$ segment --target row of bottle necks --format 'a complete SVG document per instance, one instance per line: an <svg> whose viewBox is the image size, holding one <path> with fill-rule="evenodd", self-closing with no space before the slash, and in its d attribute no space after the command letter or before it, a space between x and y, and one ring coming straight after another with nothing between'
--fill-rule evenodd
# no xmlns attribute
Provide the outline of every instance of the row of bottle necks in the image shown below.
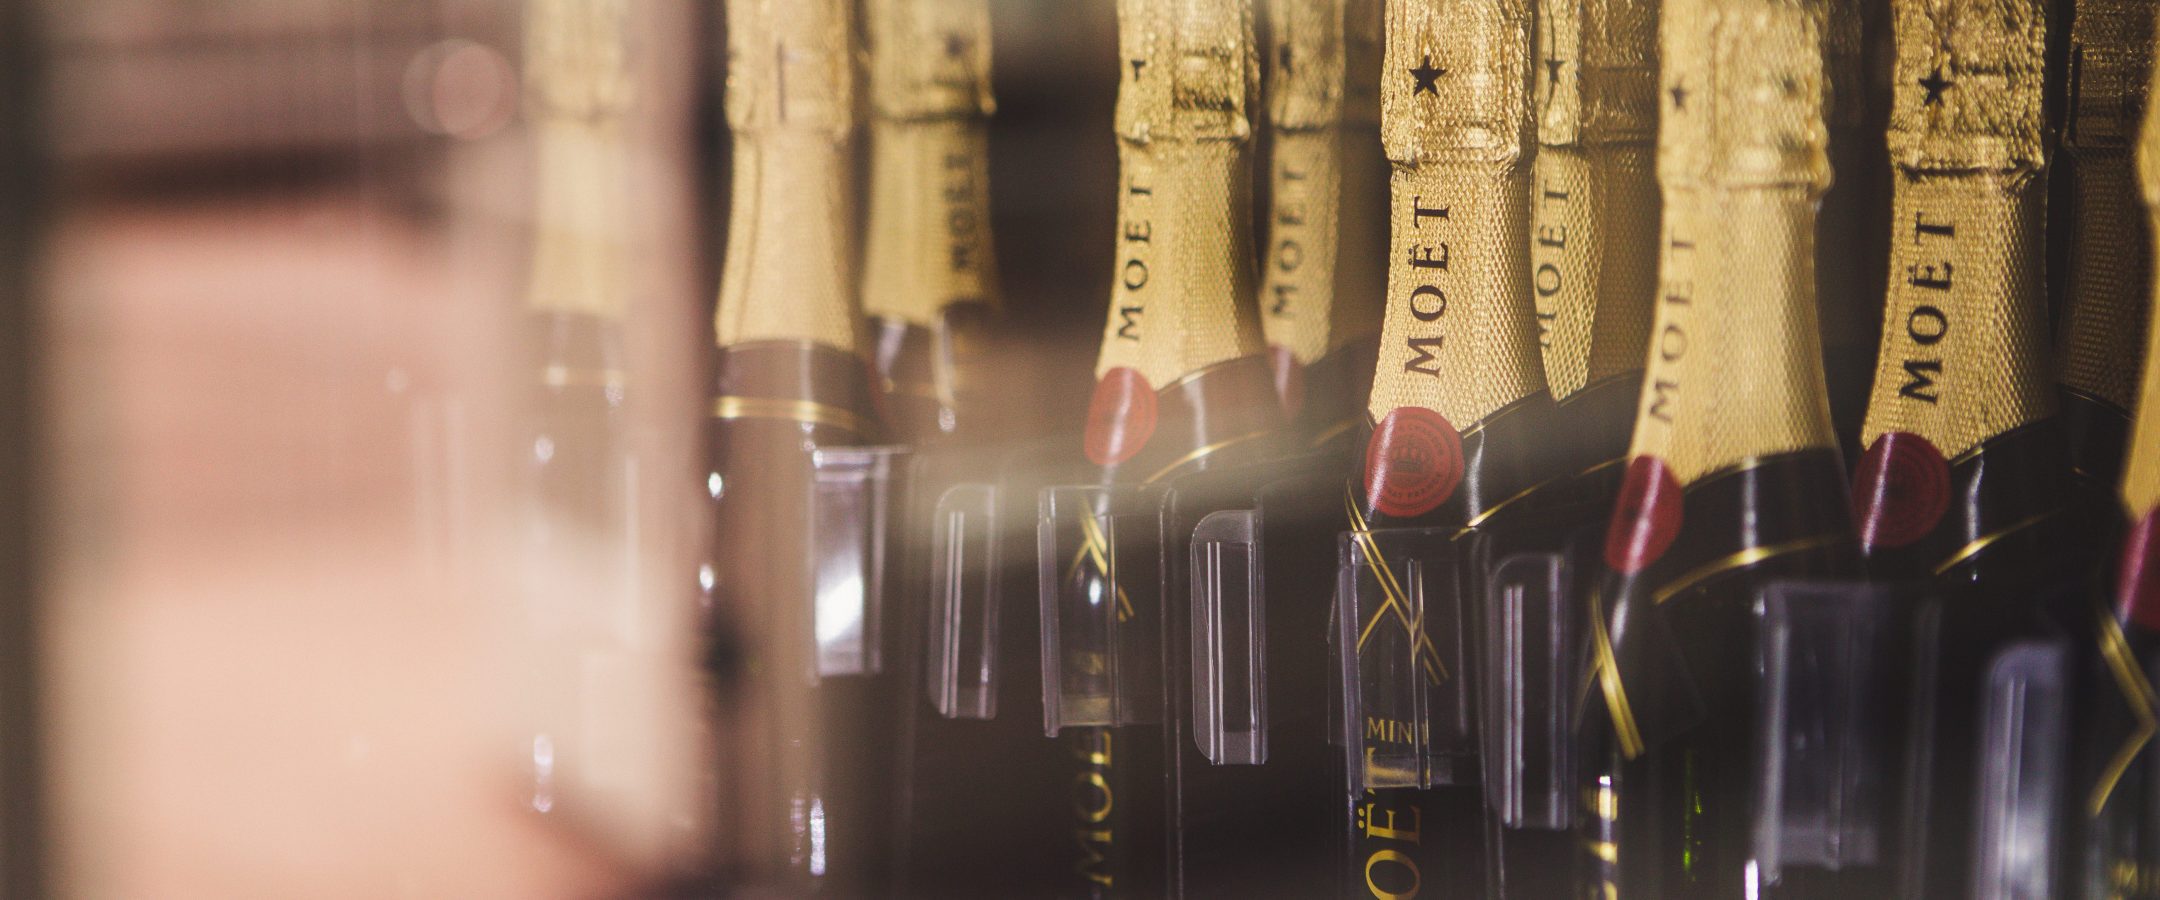
<svg viewBox="0 0 2160 900"><path fill-rule="evenodd" d="M1345 897L2140 896L2160 894L2160 755L2153 748L2157 632L2106 611L2123 527L2107 485L2073 484L2061 453L2031 452L2073 488L2029 500L2046 523L1984 548L1947 577L1874 579L1850 536L1793 552L1750 553L1834 519L1850 535L1845 474L1834 449L1771 459L1689 491L1678 559L1715 555L1723 567L1656 601L1612 564L1607 531L1629 467L1541 457L1508 437L1616 418L1585 405L1530 404L1467 449L1469 492L1542 484L1535 497L1474 521L1390 520L1360 492L1365 435L1313 425L1213 453L1203 428L1177 462L1144 481L1086 460L1078 433L1031 442L864 446L880 403L859 360L809 344L774 343L725 352L711 454L718 527L703 582L714 616L729 803L716 864L723 880L841 896L1341 896ZM2013 444L2060 446L2058 421L2013 433ZM1606 391L1622 425L1633 390ZM1760 539L1725 553L1738 531Z"/></svg>

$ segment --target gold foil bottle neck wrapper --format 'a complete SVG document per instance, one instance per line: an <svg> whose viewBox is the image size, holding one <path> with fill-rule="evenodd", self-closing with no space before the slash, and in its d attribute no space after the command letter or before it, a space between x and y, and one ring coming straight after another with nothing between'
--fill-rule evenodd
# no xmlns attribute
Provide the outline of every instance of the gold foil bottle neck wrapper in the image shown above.
<svg viewBox="0 0 2160 900"><path fill-rule="evenodd" d="M1650 148L1643 144L1542 147L1532 166L1531 288L1539 322L1539 341L1549 390L1556 399L1565 399L1594 383L1641 368L1656 297L1660 207Z"/></svg>
<svg viewBox="0 0 2160 900"><path fill-rule="evenodd" d="M1381 76L1383 146L1389 159L1401 166L1480 164L1513 167L1526 162L1532 128L1528 91L1531 80L1529 64L1532 18L1528 0L1423 0L1387 4L1386 51Z"/></svg>
<svg viewBox="0 0 2160 900"><path fill-rule="evenodd" d="M1344 114L1350 73L1346 66L1345 0L1266 0L1270 30L1269 56L1273 64L1266 69L1266 96L1268 100L1270 126L1278 133L1329 129L1340 125Z"/></svg>
<svg viewBox="0 0 2160 900"><path fill-rule="evenodd" d="M2059 383L2067 389L2127 413L2138 395L2138 366L2151 300L2151 248L2134 235L2149 228L2147 217L2130 200L2137 188L2131 149L2138 137L2149 95L2154 37L2154 7L2148 0L2078 0L2070 29L2068 89L2061 150L2074 162L2060 174L2069 180L2067 204L2055 221L2069 230L2065 300L2057 330L2056 355Z"/></svg>
<svg viewBox="0 0 2160 900"><path fill-rule="evenodd" d="M797 131L822 132L834 140L844 140L856 126L854 31L851 0L727 0L728 54L725 105L731 127L737 132Z"/></svg>
<svg viewBox="0 0 2160 900"><path fill-rule="evenodd" d="M735 134L728 246L714 327L720 346L763 340L807 341L854 353L862 346L862 323L857 281L857 219L863 201L856 190L852 152L854 69L850 5L844 0L729 0L728 110Z"/></svg>
<svg viewBox="0 0 2160 900"><path fill-rule="evenodd" d="M526 289L528 308L617 319L626 314L631 286L627 264L629 167L625 117L636 95L628 64L629 10L625 0L528 0L525 21L525 86L535 173L534 240Z"/></svg>
<svg viewBox="0 0 2160 900"><path fill-rule="evenodd" d="M2149 90L2148 78L2152 67L2154 32L2154 7L2150 0L2077 0L2071 24L2068 79L2069 93L2063 139L2067 151L2127 151L2137 139Z"/></svg>
<svg viewBox="0 0 2160 900"><path fill-rule="evenodd" d="M2055 397L2048 358L2044 227L2046 186L2041 178L2044 11L2036 0L1899 0L1891 8L1896 29L1896 85L1889 136L1892 161L1905 175L1894 183L1889 281L1877 369L1861 438L1864 447L1888 432L1919 435L1952 460L1995 437L2053 414Z"/></svg>
<svg viewBox="0 0 2160 900"><path fill-rule="evenodd" d="M1261 351L1261 333L1254 304L1251 174L1246 116L1258 87L1251 0L1120 0L1121 87L1117 105L1120 131L1120 196L1109 314L1098 359L1097 376L1118 368L1132 368L1158 390L1198 370Z"/></svg>
<svg viewBox="0 0 2160 900"><path fill-rule="evenodd" d="M2043 164L2043 99L2045 95L2045 10L2038 0L1898 0L1891 5L1897 43L1888 141L1892 164L1909 171L2038 170Z"/></svg>
<svg viewBox="0 0 2160 900"><path fill-rule="evenodd" d="M1808 449L1834 448L1816 314L1812 201L1788 191L1750 191L1725 194L1713 214L1703 213L1695 221L1684 309L1666 297L1659 318L1649 342L1649 356L1633 453L1660 456L1682 486L1757 459ZM1679 284L1667 284L1667 292L1682 290Z"/></svg>
<svg viewBox="0 0 2160 900"><path fill-rule="evenodd" d="M628 151L620 128L589 121L542 120L532 125L535 172L534 239L526 290L527 307L535 310L585 314L618 321L627 313L632 286L628 261L629 230L635 218L630 212Z"/></svg>
<svg viewBox="0 0 2160 900"><path fill-rule="evenodd" d="M1098 356L1097 377L1116 368L1133 368L1159 390L1186 376L1220 363L1261 352L1260 331L1253 298L1250 169L1243 147L1232 144L1199 144L1148 151L1128 145L1121 149L1121 196L1109 315Z"/></svg>
<svg viewBox="0 0 2160 900"><path fill-rule="evenodd" d="M1436 411L1458 430L1469 430L1503 407L1546 389L1528 280L1528 171L1489 165L1426 165L1396 168L1392 178L1391 242L1387 301L1368 410L1376 422L1398 407L1419 407Z"/></svg>
<svg viewBox="0 0 2160 900"><path fill-rule="evenodd" d="M1538 142L1543 146L1614 143L1648 143L1654 140L1657 124L1657 36L1659 4L1654 0L1540 0L1533 63Z"/></svg>
<svg viewBox="0 0 2160 900"><path fill-rule="evenodd" d="M1659 145L1666 228L1658 299L1632 453L1659 456L1683 485L1761 457L1835 445L1829 418L1816 311L1815 252L1816 201L1828 180L1823 114L1821 5L1790 0L1670 0L1660 35L1662 91L1667 95Z"/></svg>
<svg viewBox="0 0 2160 900"><path fill-rule="evenodd" d="M989 0L865 0L864 12L869 61L869 89L874 117L906 121L953 118L985 118L995 111L990 77L992 60Z"/></svg>
<svg viewBox="0 0 2160 900"><path fill-rule="evenodd" d="M2138 366L2151 300L2151 249L2140 235L2150 227L2137 202L2133 160L2124 151L2087 151L2071 155L2074 161L2059 176L2070 180L2067 208L2055 221L2069 230L2067 294L2056 333L2057 380L2064 387L2127 414L2137 396Z"/></svg>
<svg viewBox="0 0 2160 900"><path fill-rule="evenodd" d="M1669 3L1661 34L1662 89L1666 101L1660 137L1659 171L1662 182L1730 189L1787 188L1816 197L1829 187L1828 139L1824 116L1823 5L1805 0L1678 0Z"/></svg>
<svg viewBox="0 0 2160 900"><path fill-rule="evenodd" d="M2121 490L2126 509L2134 522L2160 505L2160 330L2148 323L2142 376L2125 465L2125 475ZM2147 109L2140 127L2137 152L2138 176L2155 256L2160 254L2160 110ZM2160 303L2160 280L2146 286L2155 303Z"/></svg>
<svg viewBox="0 0 2160 900"><path fill-rule="evenodd" d="M526 102L531 115L538 119L619 119L634 101L635 92L629 64L629 0L526 0L524 29Z"/></svg>
<svg viewBox="0 0 2160 900"><path fill-rule="evenodd" d="M1273 66L1269 69L1273 144L1269 159L1272 208L1268 212L1266 242L1262 245L1259 314L1266 344L1287 350L1296 362L1309 366L1354 339L1372 340L1379 327L1383 272L1377 267L1341 266L1342 259L1379 253L1386 240L1378 231L1379 206L1366 202L1384 195L1384 160L1355 157L1351 137L1370 134L1377 126L1380 12L1376 0L1269 0Z"/></svg>
<svg viewBox="0 0 2160 900"><path fill-rule="evenodd" d="M946 307L961 303L998 304L996 263L990 226L987 137L982 121L948 119L910 122L875 121L871 127L870 206L861 292L865 315L898 320L934 328Z"/></svg>
<svg viewBox="0 0 2160 900"><path fill-rule="evenodd" d="M1918 173L1900 179L1895 189L1889 284L1878 365L1861 438L1864 447L1889 431L1917 434L1951 460L2006 432L2052 415L2056 396L2048 354L2044 264L2045 181L2019 173L1976 171L1956 174Z"/></svg>
<svg viewBox="0 0 2160 900"><path fill-rule="evenodd" d="M1245 143L1253 136L1252 115L1257 111L1260 73L1254 34L1253 0L1118 0L1121 77L1115 116L1118 133L1126 141L1145 145L1202 141Z"/></svg>
<svg viewBox="0 0 2160 900"><path fill-rule="evenodd" d="M1340 131L1287 132L1276 136L1271 157L1272 202L1267 239L1260 255L1262 278L1258 307L1267 345L1287 349L1298 363L1309 366L1338 348L1357 340L1372 341L1379 330L1385 272L1377 266L1355 266L1355 259L1371 259L1387 245L1378 207L1367 199L1385 196L1385 160L1352 156Z"/></svg>

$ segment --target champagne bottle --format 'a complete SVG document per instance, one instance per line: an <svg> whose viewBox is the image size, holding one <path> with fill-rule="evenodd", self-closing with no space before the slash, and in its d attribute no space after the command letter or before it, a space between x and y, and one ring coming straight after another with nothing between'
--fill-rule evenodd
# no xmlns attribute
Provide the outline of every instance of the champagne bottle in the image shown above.
<svg viewBox="0 0 2160 900"><path fill-rule="evenodd" d="M1251 0L1119 0L1120 85L1116 111L1120 164L1117 242L1110 302L1083 439L1083 454L1107 485L1160 483L1187 473L1264 457L1281 430L1282 416L1262 346L1254 289L1250 144L1259 80ZM1166 891L1163 730L1160 709L1141 722L1064 728L1058 737L1070 749L1074 851L1066 894L1093 897L1149 896ZM1115 570L1118 627L1160 636L1166 614L1163 596L1139 559L1118 560L1113 537L1068 567L1061 590L1097 597ZM1117 676L1145 681L1148 675L1124 669ZM1112 533L1098 521L1091 534ZM1165 704L1159 691L1146 703Z"/></svg>
<svg viewBox="0 0 2160 900"><path fill-rule="evenodd" d="M1753 607L1757 588L1775 578L1840 574L1851 570L1856 550L1826 398L1816 315L1815 206L1829 180L1823 107L1822 6L1786 0L1667 0L1660 29L1661 113L1658 165L1667 229L1657 311L1630 459L1603 552L1605 569L1587 594L1595 676L1591 764L1585 786L1592 886L1624 896L1736 897L1803 888L1814 872L1760 867L1753 853Z"/></svg>
<svg viewBox="0 0 2160 900"><path fill-rule="evenodd" d="M994 109L989 79L990 49L989 9L986 0L878 0L865 7L871 65L870 184L869 228L861 284L862 305L874 333L876 362L898 437L915 444L960 430L962 414L979 417L987 412L977 395L987 387L977 376L988 329L1000 306L989 216L987 119ZM978 402L962 404L963 390Z"/></svg>
<svg viewBox="0 0 2160 900"><path fill-rule="evenodd" d="M534 236L526 283L525 316L532 343L542 351L532 374L534 430L524 450L530 511L524 570L539 647L548 658L540 674L543 729L532 737L533 780L530 804L537 812L565 815L577 782L606 781L605 762L586 752L608 728L610 710L577 702L592 692L582 675L609 667L624 640L620 611L633 600L635 470L625 407L627 396L622 324L630 303L624 230L633 219L626 204L628 163L625 129L635 93L626 68L625 29L629 11L623 0L529 0L525 7L526 101L534 151Z"/></svg>
<svg viewBox="0 0 2160 900"><path fill-rule="evenodd" d="M1383 269L1371 263L1385 245L1385 161L1378 144L1381 7L1378 0L1269 0L1272 44L1267 89L1273 145L1270 169L1272 206L1262 260L1261 321L1280 397L1296 431L1314 446L1347 446L1357 421L1356 401L1368 391L1385 288Z"/></svg>
<svg viewBox="0 0 2160 900"><path fill-rule="evenodd" d="M732 862L749 877L788 892L864 893L885 871L892 762L881 752L889 746L894 706L883 663L885 637L863 562L864 528L824 509L825 485L811 457L879 437L855 278L857 209L850 147L855 125L854 21L844 0L730 0L727 113L734 135L734 185L723 280L715 321L718 356L708 485L716 510L708 604L752 639L744 669L755 678L731 697L737 716L725 733L736 737L722 787L741 819L726 831L737 841Z"/></svg>
<svg viewBox="0 0 2160 900"><path fill-rule="evenodd" d="M1368 408L1370 426L1361 478L1351 484L1352 539L1365 545L1368 566L1386 568L1373 533L1378 528L1466 528L1489 525L1538 506L1557 476L1546 448L1553 404L1539 356L1530 284L1531 10L1528 2L1391 2L1381 86L1383 144L1393 169L1387 302ZM1432 789L1405 787L1370 761L1396 752L1392 744L1426 739L1418 727L1367 714L1350 740L1365 761L1364 790L1345 797L1348 849L1341 881L1346 895L1480 896L1487 889L1482 799L1475 771L1457 771ZM1353 647L1360 679L1387 673L1390 660L1412 660L1431 690L1456 690L1466 673L1440 663L1434 641L1457 644L1468 637L1407 615L1393 590L1372 609L1359 597L1341 597L1337 615L1364 622ZM1447 588L1474 594L1468 583Z"/></svg>
<svg viewBox="0 0 2160 900"><path fill-rule="evenodd" d="M2137 366L2150 303L2146 285L2151 271L2145 221L2135 208L2131 145L2146 101L2154 35L2151 5L2133 0L2076 0L2071 22L2064 129L2061 137L2064 190L2060 192L2049 240L2063 244L2064 290L2055 331L2062 418L2081 498L2079 519L2109 522L2109 499L2119 481L2130 409L2136 401Z"/></svg>
<svg viewBox="0 0 2160 900"><path fill-rule="evenodd" d="M2129 526L2108 569L2114 577L2095 593L2104 599L2088 642L2094 648L2078 717L2076 774L2071 798L2077 826L2069 876L2073 895L2085 898L2148 897L2160 892L2160 826L2155 826L2160 757L2153 744L2154 729L2160 726L2160 699L2152 682L2160 654L2160 386L2160 354L2152 346L2160 331L2147 335L2143 371L2116 500ZM2160 221L2160 122L2147 107L2137 141L2136 174L2145 205L2149 235L2160 235L2152 225Z"/></svg>
<svg viewBox="0 0 2160 900"><path fill-rule="evenodd" d="M1565 446L1572 472L1590 473L1597 488L1586 492L1608 504L1624 465L1656 294L1660 210L1654 168L1658 2L1591 3L1584 0L1541 0L1535 51L1538 55L1534 91L1539 145L1532 169L1531 284L1537 308L1538 336L1548 387L1570 432Z"/></svg>
<svg viewBox="0 0 2160 900"><path fill-rule="evenodd" d="M1887 138L1895 179L1888 299L1853 491L1858 533L1869 574L1936 595L1918 611L1917 684L1933 686L1915 714L1901 891L1908 895L1968 894L1981 734L1976 716L1989 663L2014 639L2044 635L2040 591L2066 574L2058 564L2067 463L2056 421L2046 338L2044 100L2045 10L2039 1L1894 4L1895 88Z"/></svg>
<svg viewBox="0 0 2160 900"><path fill-rule="evenodd" d="M1537 54L1533 89L1539 144L1532 170L1531 278L1544 371L1568 438L1559 448L1561 471L1575 473L1573 493L1593 516L1611 508L1625 464L1654 309L1662 234L1654 148L1657 124L1657 0L1615 3L1541 0L1533 51ZM1576 848L1555 843L1578 839L1566 832L1502 828L1492 836L1492 895L1503 897L1555 895L1600 876L1610 860L1586 856L1587 869L1569 864ZM1592 789L1574 818L1583 823L1600 822L1602 794ZM1589 846L1609 846L1614 841L1593 827L1578 838Z"/></svg>

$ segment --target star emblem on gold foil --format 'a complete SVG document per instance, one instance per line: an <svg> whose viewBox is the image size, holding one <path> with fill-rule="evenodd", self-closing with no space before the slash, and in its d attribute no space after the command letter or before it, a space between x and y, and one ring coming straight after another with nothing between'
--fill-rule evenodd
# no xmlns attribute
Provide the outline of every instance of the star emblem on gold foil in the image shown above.
<svg viewBox="0 0 2160 900"><path fill-rule="evenodd" d="M1420 66L1408 70L1415 80L1413 95L1429 93L1437 96L1437 79L1448 72L1443 68L1434 66L1429 54L1424 56Z"/></svg>
<svg viewBox="0 0 2160 900"><path fill-rule="evenodd" d="M1943 77L1941 67L1937 66L1927 77L1919 79L1918 83L1926 93L1923 99L1923 105L1934 105L1940 102L1943 92L1955 85L1954 81Z"/></svg>

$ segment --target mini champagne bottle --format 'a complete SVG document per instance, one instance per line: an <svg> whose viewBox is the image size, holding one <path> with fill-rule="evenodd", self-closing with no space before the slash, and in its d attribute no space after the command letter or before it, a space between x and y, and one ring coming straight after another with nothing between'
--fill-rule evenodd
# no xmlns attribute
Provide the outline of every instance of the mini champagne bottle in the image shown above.
<svg viewBox="0 0 2160 900"><path fill-rule="evenodd" d="M874 493L851 493L858 480L841 477L847 461L865 462L862 481L875 482L875 459L857 460L847 449L876 441L882 432L872 390L856 277L858 202L850 147L855 131L855 21L844 0L729 0L727 114L734 136L734 176L725 265L715 324L718 352L708 483L715 511L707 597L712 617L746 636L745 683L722 697L732 714L722 789L737 817L722 830L734 840L727 863L747 880L789 893L870 891L888 873L893 763L888 753L897 716L886 660L891 630L880 620L879 509Z"/></svg>
<svg viewBox="0 0 2160 900"><path fill-rule="evenodd" d="M1980 770L1982 690L1991 661L2014 640L2048 635L2042 592L2071 575L2062 559L2068 465L2058 425L2046 333L2044 99L2045 12L2040 2L1894 3L1895 81L1887 140L1895 172L1888 300L1852 496L1867 573L1919 595L1911 668L1927 698L1913 705L1901 891L1908 895L1966 895L1973 866L1974 779Z"/></svg>
<svg viewBox="0 0 2160 900"><path fill-rule="evenodd" d="M1761 866L1754 853L1754 652L1752 613L1757 589L1776 578L1848 574L1857 556L1840 457L1830 423L1816 318L1815 207L1829 179L1824 116L1823 10L1820 4L1771 0L1667 0L1661 25L1659 177L1665 197L1666 239L1657 312L1628 467L1604 546L1604 568L1587 595L1594 674L1586 783L1592 887L1624 896L1739 897L1809 890L1821 872Z"/></svg>
<svg viewBox="0 0 2160 900"><path fill-rule="evenodd" d="M597 693L592 679L618 665L625 634L621 611L634 602L636 470L626 407L628 392L622 328L631 303L625 232L634 218L624 199L628 176L627 120L635 98L627 67L627 6L620 0L531 0L525 6L526 105L534 150L534 236L526 286L526 320L531 344L542 351L532 372L534 425L525 450L528 503L525 565L536 636L551 659L542 674L543 730L532 736L532 809L562 817L577 817L576 785L607 781L606 762L590 751L609 731L609 709L577 700Z"/></svg>
<svg viewBox="0 0 2160 900"><path fill-rule="evenodd" d="M1120 85L1116 113L1120 160L1118 225L1110 302L1081 449L1104 489L1079 503L1118 505L1125 486L1156 485L1203 470L1267 457L1281 436L1282 416L1264 353L1254 295L1250 145L1259 81L1252 0L1119 0ZM1045 591L1066 615L1046 619L1045 628L1071 640L1087 618L1108 630L1102 645L1045 658L1046 721L1069 750L1073 855L1062 894L1093 897L1157 896L1169 890L1164 798L1166 687L1160 677L1167 598L1156 569L1169 536L1129 541L1118 523L1154 522L1153 511L1088 508L1073 516L1049 509L1055 521L1077 521L1085 539L1078 555L1046 562Z"/></svg>
<svg viewBox="0 0 2160 900"><path fill-rule="evenodd" d="M1345 500L1352 527L1347 589L1337 597L1349 776L1341 812L1347 852L1339 875L1345 896L1473 897L1487 892L1485 818L1474 753L1432 751L1471 734L1473 655L1462 652L1477 629L1473 603L1483 577L1468 548L1440 535L1434 553L1455 561L1454 572L1430 571L1431 588L1405 587L1387 531L1438 529L1455 536L1536 510L1562 481L1550 440L1553 406L1539 353L1530 279L1532 16L1528 2L1389 2L1381 85L1383 145L1391 166L1387 301L1370 396L1364 460ZM1410 612L1428 596L1447 599Z"/></svg>

